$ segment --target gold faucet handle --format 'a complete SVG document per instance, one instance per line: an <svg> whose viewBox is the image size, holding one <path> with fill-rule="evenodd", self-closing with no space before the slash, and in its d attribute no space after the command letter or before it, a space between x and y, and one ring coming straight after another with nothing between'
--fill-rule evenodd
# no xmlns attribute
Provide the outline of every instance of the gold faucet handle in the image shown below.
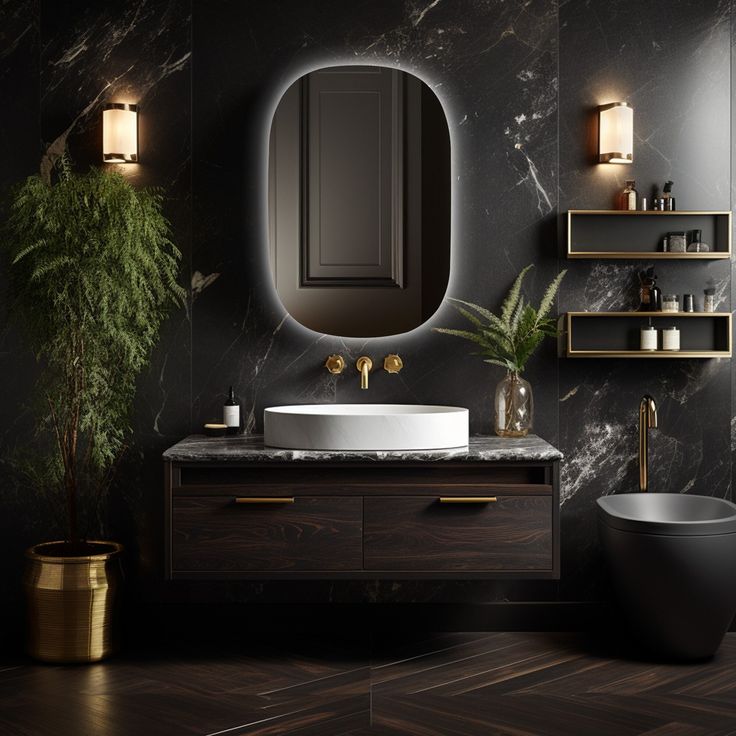
<svg viewBox="0 0 736 736"><path fill-rule="evenodd" d="M400 372L403 367L403 362L398 354L390 354L385 357L383 366L385 371L391 374L396 374Z"/></svg>
<svg viewBox="0 0 736 736"><path fill-rule="evenodd" d="M345 368L346 364L342 356L337 354L331 354L326 360L324 365L331 374L336 375L341 374Z"/></svg>

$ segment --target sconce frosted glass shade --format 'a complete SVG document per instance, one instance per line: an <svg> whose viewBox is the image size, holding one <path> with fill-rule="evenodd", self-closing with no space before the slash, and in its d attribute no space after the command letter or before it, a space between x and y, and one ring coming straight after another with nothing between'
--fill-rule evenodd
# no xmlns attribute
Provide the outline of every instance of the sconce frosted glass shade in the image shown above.
<svg viewBox="0 0 736 736"><path fill-rule="evenodd" d="M599 107L599 163L613 163L630 164L633 160L633 109L625 102L616 102Z"/></svg>
<svg viewBox="0 0 736 736"><path fill-rule="evenodd" d="M107 163L132 163L138 161L138 136L137 127L138 108L136 104L121 103L105 103L103 110L103 161Z"/></svg>

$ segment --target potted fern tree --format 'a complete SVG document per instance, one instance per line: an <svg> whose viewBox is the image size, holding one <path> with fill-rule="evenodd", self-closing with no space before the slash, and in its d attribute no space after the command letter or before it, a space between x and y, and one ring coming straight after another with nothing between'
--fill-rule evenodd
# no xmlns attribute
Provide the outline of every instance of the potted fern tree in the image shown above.
<svg viewBox="0 0 736 736"><path fill-rule="evenodd" d="M138 375L147 362L168 309L184 300L184 291L177 283L181 255L170 239L170 225L162 213L162 194L156 190L136 190L117 171L92 168L85 174L73 173L64 156L50 181L32 175L13 191L5 235L0 244L8 263L11 314L35 354L40 370L36 390L37 446L25 475L64 502L66 531L63 539L38 544L28 550L24 584L28 607L29 653L44 661L94 661L104 658L113 649L115 600L121 576L121 544L94 539L99 527L94 512L109 488L129 440L129 421Z"/></svg>
<svg viewBox="0 0 736 736"><path fill-rule="evenodd" d="M495 315L489 310L474 303L450 298L450 303L472 325L472 329L466 330L435 328L436 332L457 336L472 342L479 347L477 354L483 355L486 363L499 366L506 370L506 374L496 387L494 404L495 414L495 432L502 437L525 437L533 427L533 396L530 384L521 376L529 359L547 336L556 337L558 332L555 322L549 315L556 294L566 271L560 272L548 286L537 309L525 301L521 291L524 278L533 265L528 265L518 275L502 304L500 315Z"/></svg>

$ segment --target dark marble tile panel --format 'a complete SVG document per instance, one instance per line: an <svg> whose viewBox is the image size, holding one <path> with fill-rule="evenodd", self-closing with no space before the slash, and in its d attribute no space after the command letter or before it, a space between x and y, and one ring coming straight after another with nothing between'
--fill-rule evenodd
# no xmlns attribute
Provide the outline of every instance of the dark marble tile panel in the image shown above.
<svg viewBox="0 0 736 736"><path fill-rule="evenodd" d="M194 69L195 225L194 268L202 274L222 274L198 298L194 308L193 394L195 423L218 416L225 388L233 382L245 404L249 429L261 430L263 406L294 401L402 401L457 404L471 408L471 432L489 432L492 419L491 396L500 375L469 355L469 346L430 332L430 326L455 323L455 315L445 307L427 325L400 337L364 340L334 338L313 334L286 317L271 285L266 259L265 173L269 120L282 91L302 73L320 66L356 62L397 65L423 78L440 96L453 132L453 257L450 293L495 307L518 270L529 261L538 265L529 285L536 296L556 269L552 240L556 197L556 6L549 2L377 3L273 2L268 8L219 1L194 8L194 55L209 60ZM327 354L340 351L351 364L362 352L377 357L399 351L406 365L400 376L376 375L367 398L350 370L336 379L321 368ZM555 363L551 349L530 370L537 387L537 433L554 441L556 422L554 401Z"/></svg>
<svg viewBox="0 0 736 736"><path fill-rule="evenodd" d="M642 194L649 196L650 185L674 179L678 207L685 209L728 209L730 205L730 161L722 155L730 146L730 3L716 0L695 4L613 2L604 4L581 0L567 0L560 7L560 212L573 208L608 208L626 178L635 178ZM605 593L605 579L599 558L594 499L603 494L638 490L638 401L644 393L650 393L659 405L659 429L652 432L651 463L653 490L729 495L731 483L729 434L731 403L730 361L648 360L561 360L559 390L560 446L567 459L562 468L562 593L565 598L586 599ZM561 290L560 311L577 310L605 311L637 308L637 272L645 262L569 261L569 273ZM634 106L635 151L632 166L594 165L595 141L594 106L617 99L627 100ZM719 311L731 310L730 263L720 262L654 264L664 293L694 293L698 302L706 285L716 286Z"/></svg>

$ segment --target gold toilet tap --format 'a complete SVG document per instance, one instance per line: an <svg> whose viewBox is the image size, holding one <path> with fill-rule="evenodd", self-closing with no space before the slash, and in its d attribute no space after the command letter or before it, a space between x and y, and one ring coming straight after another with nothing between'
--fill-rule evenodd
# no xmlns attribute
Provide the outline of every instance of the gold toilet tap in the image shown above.
<svg viewBox="0 0 736 736"><path fill-rule="evenodd" d="M369 379L369 373L371 372L373 365L372 359L366 356L362 356L357 359L356 366L357 370L361 373L361 389L366 390L368 389Z"/></svg>
<svg viewBox="0 0 736 736"><path fill-rule="evenodd" d="M640 491L644 492L648 491L648 429L657 428L657 411L656 404L653 398L647 394L642 397L639 408L639 483Z"/></svg>

